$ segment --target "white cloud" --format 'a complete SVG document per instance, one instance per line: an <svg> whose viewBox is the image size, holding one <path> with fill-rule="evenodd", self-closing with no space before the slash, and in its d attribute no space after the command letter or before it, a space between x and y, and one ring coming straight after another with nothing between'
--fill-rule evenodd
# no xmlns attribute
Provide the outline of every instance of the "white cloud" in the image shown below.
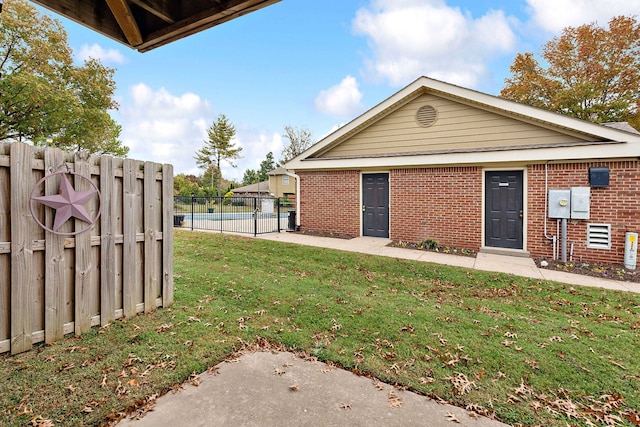
<svg viewBox="0 0 640 427"><path fill-rule="evenodd" d="M154 91L141 82L131 88L123 107L118 114L123 130L121 137L124 144L130 148L129 158L173 164L175 173L197 173L194 157L196 151L200 149L206 136L206 129L211 123L213 115L211 106L209 102L192 93L187 93L176 97L163 88Z"/></svg>
<svg viewBox="0 0 640 427"><path fill-rule="evenodd" d="M92 58L100 60L100 62L108 64L122 64L126 63L126 59L122 53L115 49L105 49L101 46L97 44L89 45L85 44L80 48L80 52L76 55L82 62Z"/></svg>
<svg viewBox="0 0 640 427"><path fill-rule="evenodd" d="M173 164L175 174L182 173L200 175L204 172L197 167L194 157L197 151L202 148L207 137L207 129L217 117L208 101L193 93L187 93L177 96L162 88L154 90L142 82L131 87L122 104L127 105L118 112L119 121L123 128L121 138L124 144L130 148L129 157L140 160ZM272 133L266 130L258 130L247 125L235 123L232 116L227 118L236 126L236 134L232 142L237 146L242 147L241 158L234 161L236 168L223 161L221 167L224 178L240 181L246 168L257 169L268 152L273 152L275 161L279 160L283 145L282 136L278 133Z"/></svg>
<svg viewBox="0 0 640 427"><path fill-rule="evenodd" d="M563 28L570 26L578 26L595 22L602 27L606 27L608 22L612 17L621 15L632 16L638 15L639 11L637 0L527 0L532 19L536 25L554 34L559 34Z"/></svg>
<svg viewBox="0 0 640 427"><path fill-rule="evenodd" d="M510 52L515 48L516 38L510 26L510 19L501 11L490 10L480 18L474 18L467 12L463 12L458 8L449 7L444 0L374 0L370 6L359 9L353 21L354 33L366 36L374 56L365 61L366 73L375 78L387 79L391 85L398 86L406 84L422 75L469 87L475 86L481 76L488 74L487 62L496 55Z"/></svg>
<svg viewBox="0 0 640 427"><path fill-rule="evenodd" d="M340 83L320 92L315 99L315 106L318 111L322 113L340 117L350 117L360 112L363 108L361 102L362 97L357 80L348 74Z"/></svg>
<svg viewBox="0 0 640 427"><path fill-rule="evenodd" d="M236 126L236 144L242 147L242 158L235 161L237 168L233 168L224 163L222 167L223 175L226 179L233 179L241 183L245 170L249 169L256 170L260 168L260 164L266 157L267 153L272 152L276 163L279 160L283 146L283 142L282 137L279 133L256 129L246 125Z"/></svg>

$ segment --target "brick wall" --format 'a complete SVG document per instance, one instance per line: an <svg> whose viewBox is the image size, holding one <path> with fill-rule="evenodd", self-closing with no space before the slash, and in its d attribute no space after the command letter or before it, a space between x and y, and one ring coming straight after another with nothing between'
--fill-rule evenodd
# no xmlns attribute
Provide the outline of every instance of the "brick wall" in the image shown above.
<svg viewBox="0 0 640 427"><path fill-rule="evenodd" d="M299 172L301 199L300 225L302 230L308 230L348 234L352 236L360 236L360 171L333 171Z"/></svg>
<svg viewBox="0 0 640 427"><path fill-rule="evenodd" d="M419 242L426 239L433 239L442 245L478 250L481 245L482 217L482 169L477 167L449 167L445 168L424 168L392 170L390 174L390 186L391 202L390 206L391 240L399 241Z"/></svg>
<svg viewBox="0 0 640 427"><path fill-rule="evenodd" d="M580 186L589 188L588 173L589 167L598 166L610 166L610 182L608 187L590 187L590 218L586 220L568 220L568 235L567 258L569 258L570 244L574 244L573 261L577 262L581 261L623 264L624 256L624 236L627 231L640 232L640 162L636 161L554 164L548 165L548 189L567 189ZM552 242L544 237L545 190L545 165L528 166L528 250L535 256L552 257ZM610 250L587 248L587 223L596 223L611 224L612 246ZM556 235L556 219L549 219L547 223L547 235Z"/></svg>
<svg viewBox="0 0 640 427"><path fill-rule="evenodd" d="M390 171L390 239L418 242L432 238L442 245L478 250L482 245L482 181L483 169L479 167L448 167L444 168L426 168L398 169ZM623 260L624 234L628 231L640 232L640 161L623 161L619 162L548 164L548 189L567 189L578 186L588 187L588 168L596 166L608 166L610 170L610 185L602 188L591 187L590 220L568 220L568 249L574 243L574 262L584 261L622 264ZM360 236L360 170L342 171L301 172L301 225L304 230L326 231ZM541 164L527 166L527 248L534 257L552 257L552 242L544 237L545 197L545 165ZM612 224L612 246L610 250L586 248L586 223ZM547 235L556 234L556 219L547 221Z"/></svg>

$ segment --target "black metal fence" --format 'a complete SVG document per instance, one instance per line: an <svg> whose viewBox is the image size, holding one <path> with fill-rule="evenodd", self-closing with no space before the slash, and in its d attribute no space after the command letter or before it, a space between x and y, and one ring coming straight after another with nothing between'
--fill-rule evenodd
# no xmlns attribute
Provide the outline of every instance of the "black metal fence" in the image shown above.
<svg viewBox="0 0 640 427"><path fill-rule="evenodd" d="M194 230L204 230L257 235L295 228L295 209L287 199L268 197L245 197L241 196L221 197L192 197L174 196L174 227L182 227Z"/></svg>

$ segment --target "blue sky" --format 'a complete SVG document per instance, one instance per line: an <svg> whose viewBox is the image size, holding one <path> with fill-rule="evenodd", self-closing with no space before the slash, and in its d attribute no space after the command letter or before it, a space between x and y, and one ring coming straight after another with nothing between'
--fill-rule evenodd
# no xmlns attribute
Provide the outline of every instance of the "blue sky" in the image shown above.
<svg viewBox="0 0 640 427"><path fill-rule="evenodd" d="M237 161L237 169L223 164L224 178L240 180L247 168L256 169L270 150L278 160L284 141L282 136L284 126L307 128L319 139L383 100L422 75L497 95L509 73L508 68L517 52L537 52L544 42L559 34L562 28L592 22L605 26L610 18L617 15L639 15L640 9L635 0L284 0L274 5L143 54L137 52L59 16L68 32L70 44L78 61L91 56L116 69L117 97L120 109L112 115L124 127L120 139L129 147L132 158L173 164L176 173L200 174L193 158L206 137L206 129L221 112L237 127L236 143L243 147L243 158Z"/></svg>

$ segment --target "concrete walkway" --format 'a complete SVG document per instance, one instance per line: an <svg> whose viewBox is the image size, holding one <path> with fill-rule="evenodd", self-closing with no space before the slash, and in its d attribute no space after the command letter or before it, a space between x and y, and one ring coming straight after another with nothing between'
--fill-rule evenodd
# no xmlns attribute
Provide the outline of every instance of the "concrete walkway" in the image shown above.
<svg viewBox="0 0 640 427"><path fill-rule="evenodd" d="M200 375L201 383L196 387L187 383L177 394L169 393L157 399L155 409L139 420L127 419L118 424L122 427L169 427L187 425L195 427L216 426L276 426L280 427L319 426L418 426L449 427L456 425L467 427L502 427L506 424L482 417L472 417L463 409L435 401L411 392L395 390L392 386L317 362L303 359L291 353L254 352L242 355L236 360L219 364L211 372ZM640 292L640 284L609 280L537 268L533 260L527 258L481 253L475 258L386 246L391 242L386 239L362 237L348 240L310 236L297 233L272 233L257 236L263 239L456 266L479 270L499 272L584 286L591 286L623 291Z"/></svg>
<svg viewBox="0 0 640 427"><path fill-rule="evenodd" d="M397 390L392 386L317 362L305 360L289 352L256 352L243 355L234 361L220 363L213 372L200 375L201 383L196 387L187 383L182 390L174 394L168 393L158 399L155 409L139 420L126 419L120 423L119 427L174 427L178 426L205 427L223 426L228 427L245 426L288 427L317 426L322 427L371 426L415 426L450 427L454 425L468 427L505 427L505 424L483 417L471 418L465 410L448 404L439 404L430 399L411 392Z"/></svg>
<svg viewBox="0 0 640 427"><path fill-rule="evenodd" d="M480 252L475 258L471 257L387 246L392 240L382 238L362 237L347 240L335 238L311 236L299 233L292 233L282 232L259 235L257 238L334 249L426 262L486 271L501 272L526 277L555 281L574 285L585 286L640 293L640 283L620 281L558 271L538 268L531 258L492 254Z"/></svg>

